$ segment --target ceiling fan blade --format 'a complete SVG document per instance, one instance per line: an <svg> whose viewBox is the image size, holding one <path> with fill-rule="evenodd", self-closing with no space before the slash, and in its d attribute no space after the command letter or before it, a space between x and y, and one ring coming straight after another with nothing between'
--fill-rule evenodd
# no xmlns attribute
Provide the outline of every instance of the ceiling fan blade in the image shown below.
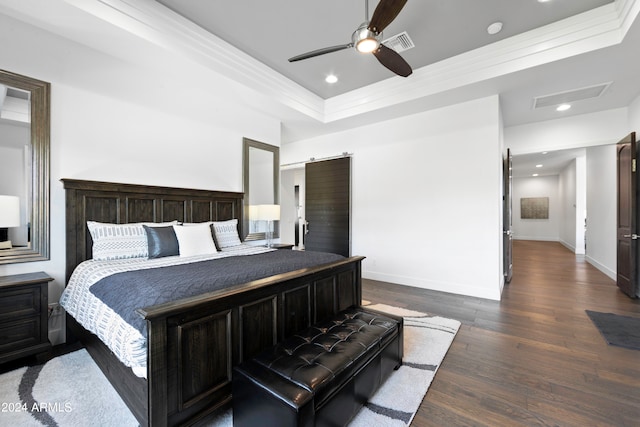
<svg viewBox="0 0 640 427"><path fill-rule="evenodd" d="M379 49L373 52L374 55L381 64L396 74L405 77L409 76L412 72L412 68L397 52L381 44L380 43Z"/></svg>
<svg viewBox="0 0 640 427"><path fill-rule="evenodd" d="M293 57L288 59L289 62L293 62L310 58L330 53L349 48L353 47L353 44L349 43L349 44L333 46L319 49L302 54Z"/></svg>
<svg viewBox="0 0 640 427"><path fill-rule="evenodd" d="M376 33L381 33L396 17L400 12L408 0L381 0L376 8L370 21L368 29Z"/></svg>

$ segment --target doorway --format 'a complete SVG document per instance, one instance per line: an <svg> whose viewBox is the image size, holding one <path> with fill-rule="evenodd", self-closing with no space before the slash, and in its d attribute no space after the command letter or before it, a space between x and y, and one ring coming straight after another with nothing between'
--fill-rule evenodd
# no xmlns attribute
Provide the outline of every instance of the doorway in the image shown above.
<svg viewBox="0 0 640 427"><path fill-rule="evenodd" d="M517 240L558 241L578 255L586 254L585 230L587 215L587 150L583 148L551 152L535 153L513 156L513 183L512 188L513 205L512 228L513 238ZM541 202L544 207L544 213L536 210ZM530 215L533 207L537 215ZM536 202L534 207L526 202Z"/></svg>

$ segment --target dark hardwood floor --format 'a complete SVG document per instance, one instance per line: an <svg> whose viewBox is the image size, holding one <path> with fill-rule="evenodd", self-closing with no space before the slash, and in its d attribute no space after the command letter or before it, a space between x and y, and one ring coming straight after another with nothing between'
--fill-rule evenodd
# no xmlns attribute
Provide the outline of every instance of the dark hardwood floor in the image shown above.
<svg viewBox="0 0 640 427"><path fill-rule="evenodd" d="M462 325L413 421L413 426L640 426L640 351L608 346L586 314L586 309L640 317L640 301L630 299L618 290L614 281L557 242L514 241L514 274L512 282L506 286L499 302L365 280L363 286L363 298L373 302L380 302L457 319Z"/></svg>

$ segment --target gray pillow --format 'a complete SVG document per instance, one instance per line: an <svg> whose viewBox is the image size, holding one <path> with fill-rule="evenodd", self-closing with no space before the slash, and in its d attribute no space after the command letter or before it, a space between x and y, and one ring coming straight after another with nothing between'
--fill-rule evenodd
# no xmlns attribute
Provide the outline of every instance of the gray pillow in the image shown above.
<svg viewBox="0 0 640 427"><path fill-rule="evenodd" d="M172 226L162 227L152 227L143 225L147 236L148 250L148 259L179 255L179 244L174 230Z"/></svg>

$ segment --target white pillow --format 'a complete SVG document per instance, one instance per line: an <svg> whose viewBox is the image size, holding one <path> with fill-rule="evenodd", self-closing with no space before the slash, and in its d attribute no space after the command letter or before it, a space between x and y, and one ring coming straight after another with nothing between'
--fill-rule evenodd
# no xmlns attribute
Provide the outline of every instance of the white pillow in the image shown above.
<svg viewBox="0 0 640 427"><path fill-rule="evenodd" d="M183 257L216 253L217 251L212 237L210 225L207 223L203 223L190 226L173 225L179 245L180 256Z"/></svg>
<svg viewBox="0 0 640 427"><path fill-rule="evenodd" d="M232 219L225 221L217 221L213 222L213 227L217 244L220 249L228 247L240 245L241 243L238 233L238 219Z"/></svg>

